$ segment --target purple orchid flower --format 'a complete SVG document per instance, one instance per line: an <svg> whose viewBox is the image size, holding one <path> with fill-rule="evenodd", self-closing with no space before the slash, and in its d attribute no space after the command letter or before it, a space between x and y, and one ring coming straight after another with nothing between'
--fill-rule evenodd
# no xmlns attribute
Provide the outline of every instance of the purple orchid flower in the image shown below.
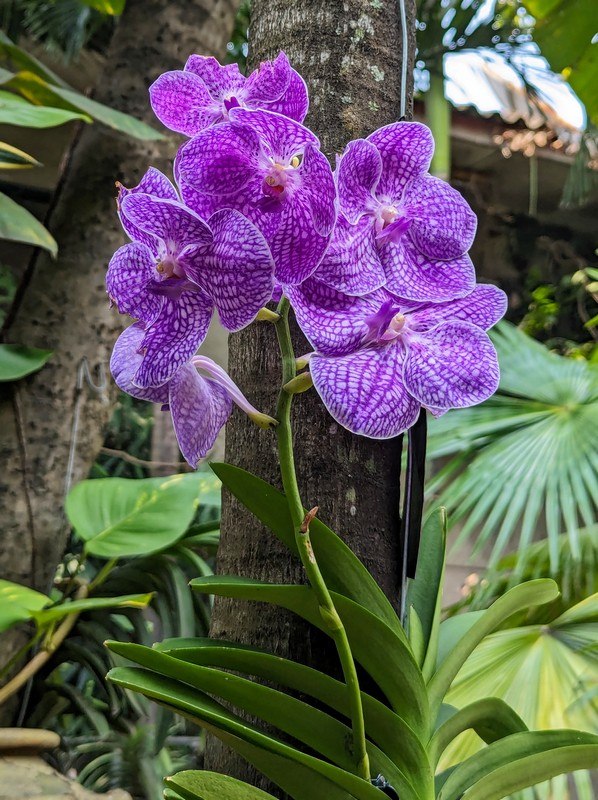
<svg viewBox="0 0 598 800"><path fill-rule="evenodd" d="M336 175L341 219L337 225L329 252L318 270L318 278L340 291L356 294L365 294L383 285L398 296L420 302L434 301L441 302L465 296L473 290L475 283L474 269L468 254L476 231L476 217L458 192L446 183L427 174L433 150L433 139L428 128L417 122L400 122L383 127L367 138L350 142L338 163Z"/></svg>
<svg viewBox="0 0 598 800"><path fill-rule="evenodd" d="M116 383L122 390L134 397L161 404L164 410L170 410L177 440L182 454L191 466L196 467L200 459L204 458L213 446L219 432L229 418L233 401L254 421L263 427L275 424L275 420L257 411L246 399L224 370L209 358L197 356L179 367L165 384L155 387L139 387L135 381L143 361L141 351L146 333L142 324L135 323L124 331L117 341L111 358L110 367ZM202 370L206 375L199 374L198 370Z"/></svg>
<svg viewBox="0 0 598 800"><path fill-rule="evenodd" d="M194 55L189 58L183 70L177 70L164 73L150 86L150 100L155 114L166 127L190 137L211 126L228 120L230 110L234 108L263 109L275 112L300 122L305 118L308 108L308 95L305 83L299 74L291 68L287 57L282 51L274 61L263 62L260 67L246 78L239 71L237 64L221 65L214 58Z"/></svg>
<svg viewBox="0 0 598 800"><path fill-rule="evenodd" d="M506 309L506 297L502 291L491 285L479 285L466 297L443 303L420 304L400 299L382 288L363 297L343 295L312 278L300 286L286 288L301 328L316 351L310 358L310 370L315 387L328 410L336 421L353 432L377 439L385 439L399 435L414 424L422 406L437 414L449 409L474 405L488 398L498 387L499 373L495 349L485 331L502 317Z"/></svg>
<svg viewBox="0 0 598 800"><path fill-rule="evenodd" d="M268 242L275 262L275 277L280 284L298 284L314 272L326 251L336 218L336 193L332 171L325 157L320 151L317 137L305 127L281 115L266 111L252 111L236 108L229 112L230 121L203 131L184 145L178 155L175 170L185 203L204 218L225 207L238 209L258 227Z"/></svg>
<svg viewBox="0 0 598 800"><path fill-rule="evenodd" d="M140 345L143 356L134 380L139 387L156 387L166 383L191 358L205 337L215 307L224 327L231 331L239 330L249 324L273 294L273 260L266 242L255 226L236 210L224 209L213 214L207 223L177 200L132 190L123 192L119 209L125 230L134 241L120 248L110 262L107 277L107 291L121 313L126 313L144 323L145 335ZM140 183L146 189L150 183L162 186L163 193L170 192L159 173L155 170Z"/></svg>

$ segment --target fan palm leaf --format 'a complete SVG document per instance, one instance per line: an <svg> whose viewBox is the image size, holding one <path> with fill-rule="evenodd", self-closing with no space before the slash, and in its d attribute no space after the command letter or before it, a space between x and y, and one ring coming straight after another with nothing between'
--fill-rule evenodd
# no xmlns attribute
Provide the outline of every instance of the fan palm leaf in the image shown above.
<svg viewBox="0 0 598 800"><path fill-rule="evenodd" d="M447 508L451 521L462 524L456 545L474 539L474 553L491 543L490 565L495 565L504 552L517 546L521 551L529 545L544 524L549 547L551 571L557 572L560 552L559 534L565 532L569 540L572 558L581 559L580 526L588 527L595 523L598 504L598 366L559 356L508 323L502 323L492 334L499 356L501 375L499 392L480 406L450 412L431 424L429 452L431 458L450 456L449 460L428 484L428 492Z"/></svg>

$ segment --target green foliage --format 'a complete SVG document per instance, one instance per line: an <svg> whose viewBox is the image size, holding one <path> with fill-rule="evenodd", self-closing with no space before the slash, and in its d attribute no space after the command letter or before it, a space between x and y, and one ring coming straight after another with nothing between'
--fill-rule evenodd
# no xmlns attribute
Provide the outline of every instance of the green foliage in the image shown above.
<svg viewBox="0 0 598 800"><path fill-rule="evenodd" d="M337 583L332 598L347 635L353 655L370 678L377 697L361 691L367 750L374 775L380 772L403 800L454 800L462 798L500 797L567 769L585 767L598 756L598 736L572 731L530 732L519 715L500 700L484 699L461 711L442 705L451 682L490 634L535 606L554 602L559 592L551 580L536 580L514 588L488 610L464 615L465 623L456 627L454 618L448 621L450 633L447 637L439 620L444 558L438 556L446 538L444 513L434 512L424 526L417 576L408 597L411 621L407 637L398 619L388 620L389 611L372 590L356 595L352 580L339 584L339 574L357 574L354 555L327 529L313 530L314 559L322 562L326 580ZM201 638L168 640L151 648L134 644L108 643L114 655L134 663L136 667L117 667L108 675L112 683L135 691L207 729L245 758L295 800L377 800L381 791L353 773L349 697L343 684L322 672L249 647ZM330 635L333 622L310 586L268 584L241 578L208 576L191 582L196 591L243 600L274 603L295 613ZM291 548L289 513L281 494L241 470L217 464L218 476ZM470 727L485 739L487 746L433 781L436 763L448 744ZM208 773L185 774L168 780L166 798L208 798L225 785ZM272 731L273 727L297 743L286 744ZM242 789L231 783L231 798ZM269 723L268 733L259 723ZM267 682L255 684L250 677Z"/></svg>
<svg viewBox="0 0 598 800"><path fill-rule="evenodd" d="M47 249L54 258L57 254L58 247L54 238L47 230L31 213L0 191L0 239L7 239Z"/></svg>
<svg viewBox="0 0 598 800"><path fill-rule="evenodd" d="M5 382L17 380L42 368L52 355L52 351L36 348L28 348L21 345L5 344L0 344L0 382ZM0 213L1 211L1 198L0 200Z"/></svg>
<svg viewBox="0 0 598 800"><path fill-rule="evenodd" d="M579 519L587 526L593 525L598 497L598 368L586 362L557 356L512 326L502 322L492 334L501 366L501 382L498 394L479 406L449 413L431 424L430 457L452 456L430 482L428 489L448 511L454 521L463 523L457 542L474 538L476 551L493 541L490 563L494 566L507 548L512 548L516 541L522 553L532 541L542 516L546 527L552 572L557 572L559 563L559 535L564 529L569 536L573 558L580 559Z"/></svg>

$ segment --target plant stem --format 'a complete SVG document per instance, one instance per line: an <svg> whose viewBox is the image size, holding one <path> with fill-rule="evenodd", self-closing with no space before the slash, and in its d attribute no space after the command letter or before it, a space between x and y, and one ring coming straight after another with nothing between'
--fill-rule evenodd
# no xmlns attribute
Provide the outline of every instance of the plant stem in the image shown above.
<svg viewBox="0 0 598 800"><path fill-rule="evenodd" d="M289 505L298 551L307 576L318 601L321 616L331 637L335 642L347 688L353 735L353 753L358 775L369 782L370 778L369 760L366 747L365 728L360 689L355 664L345 628L339 616L316 560L309 535L309 524L317 512L317 508L306 514L299 492L294 461L291 422L291 408L293 395L281 388L277 404L276 417L279 423L276 429L281 474L284 491ZM277 308L280 318L275 325L282 359L282 387L296 376L296 362L291 340L288 320L289 302L284 297Z"/></svg>
<svg viewBox="0 0 598 800"><path fill-rule="evenodd" d="M51 657L73 628L81 612L75 611L65 617L63 621L40 651L8 682L0 690L0 705L20 689ZM80 587L75 596L77 600L88 596L88 588L85 584Z"/></svg>

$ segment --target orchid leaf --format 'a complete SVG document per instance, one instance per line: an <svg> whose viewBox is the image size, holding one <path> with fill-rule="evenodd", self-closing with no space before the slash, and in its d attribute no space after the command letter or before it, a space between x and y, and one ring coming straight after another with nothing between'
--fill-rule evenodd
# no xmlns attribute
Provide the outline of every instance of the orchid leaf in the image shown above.
<svg viewBox="0 0 598 800"><path fill-rule="evenodd" d="M49 623L58 620L75 612L79 613L91 610L128 607L133 608L146 608L151 600L154 593L146 593L109 597L92 597L69 601L33 612L32 616L39 626L45 626Z"/></svg>
<svg viewBox="0 0 598 800"><path fill-rule="evenodd" d="M315 669L251 647L210 639L172 639L156 644L155 649L190 663L220 668L252 676L287 688L302 695L311 697L349 718L350 710L345 684ZM427 756L420 742L413 732L399 716L378 700L363 692L361 692L366 733L394 762L417 787L424 787L430 783L432 776Z"/></svg>
<svg viewBox="0 0 598 800"><path fill-rule="evenodd" d="M292 793L297 800L312 800L329 798L365 800L379 800L378 790L357 776L328 763L299 751L262 732L255 730L245 721L239 720L222 706L198 690L142 669L121 667L110 670L109 679L122 686L168 706L197 722L237 750L283 789ZM290 774L295 774L292 791L289 785ZM302 793L296 793L295 784ZM300 774L303 781L297 779Z"/></svg>
<svg viewBox="0 0 598 800"><path fill-rule="evenodd" d="M184 800L230 800L273 800L274 796L248 784L226 775L205 771L193 771L189 770L178 773L165 779L166 787L173 790Z"/></svg>
<svg viewBox="0 0 598 800"><path fill-rule="evenodd" d="M388 600L368 571L345 543L317 517L310 524L310 538L319 567L329 588L359 603L381 619L401 638L404 634L396 613ZM223 483L243 505L247 508L281 540L293 553L297 554L292 521L285 496L275 488L245 470L223 463L212 463L211 467Z"/></svg>
<svg viewBox="0 0 598 800"><path fill-rule="evenodd" d="M0 192L0 239L5 239L43 248L51 253L54 258L57 254L58 248L56 241L46 228L27 210L15 202L6 195Z"/></svg>
<svg viewBox="0 0 598 800"><path fill-rule="evenodd" d="M430 714L422 677L409 646L378 618L358 604L339 594L331 593L334 604L344 624L354 657L371 675L386 695L393 708L418 735L425 735L430 727ZM325 632L327 627L320 613L316 597L310 587L269 584L240 578L215 576L192 580L191 585L194 590L210 594L273 603L294 612Z"/></svg>
<svg viewBox="0 0 598 800"><path fill-rule="evenodd" d="M0 344L0 382L4 382L17 380L41 369L52 355L52 351L36 348L25 347L21 345L11 344Z"/></svg>
<svg viewBox="0 0 598 800"><path fill-rule="evenodd" d="M460 669L476 647L486 636L494 631L508 618L519 611L534 606L543 605L556 599L559 595L558 588L554 581L547 579L530 581L513 588L482 613L474 624L452 648L431 679L428 686L428 695L433 715L441 705L450 686Z"/></svg>
<svg viewBox="0 0 598 800"><path fill-rule="evenodd" d="M32 156L8 143L0 141L0 169L13 169L30 168L36 166L40 166L40 162Z"/></svg>
<svg viewBox="0 0 598 800"><path fill-rule="evenodd" d="M146 555L164 550L173 545L183 536L194 515L204 489L210 492L217 482L213 476L200 472L174 475L166 478L134 479L113 478L89 480L78 483L68 495L65 506L66 512L78 538L84 542L84 551L92 555L110 559Z"/></svg>
<svg viewBox="0 0 598 800"><path fill-rule="evenodd" d="M355 767L346 743L351 741L351 728L305 702L274 689L217 669L195 665L151 648L129 643L109 642L108 646L113 652L157 673L194 687L227 704L276 727L343 769L350 771ZM392 761L373 745L369 743L368 750L373 771L384 773L403 795L416 797L416 793L404 774L394 765Z"/></svg>
<svg viewBox="0 0 598 800"><path fill-rule="evenodd" d="M68 87L68 85L55 73L47 67L40 61L15 44L1 29L0 32L0 54L11 61L14 65L22 69L33 72L36 75L52 85Z"/></svg>
<svg viewBox="0 0 598 800"><path fill-rule="evenodd" d="M598 735L565 729L550 731L530 731L517 733L490 744L457 766L445 782L438 796L438 800L480 799L487 800L491 797L499 800L510 793L546 780L561 773L595 766L598 761ZM581 764L571 757L574 752L582 758ZM588 756L593 753L594 763L588 763ZM520 769L525 763L530 769ZM507 775L512 770L512 781ZM495 782L490 780L491 775L495 777ZM487 794L481 792L486 788Z"/></svg>
<svg viewBox="0 0 598 800"><path fill-rule="evenodd" d="M87 115L79 112L60 108L35 105L22 97L0 89L0 123L31 128L46 128L58 126L74 120L83 120L91 123L91 118Z"/></svg>

